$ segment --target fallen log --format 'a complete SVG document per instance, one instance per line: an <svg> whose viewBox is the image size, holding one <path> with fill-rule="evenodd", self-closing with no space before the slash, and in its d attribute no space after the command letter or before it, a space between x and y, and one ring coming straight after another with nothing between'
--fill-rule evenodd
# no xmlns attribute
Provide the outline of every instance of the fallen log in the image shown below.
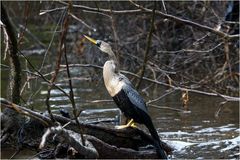
<svg viewBox="0 0 240 160"><path fill-rule="evenodd" d="M75 133L80 134L80 126L84 135L87 141L91 142L94 147L98 153L98 158L157 158L157 156L154 148L141 150L140 148L143 148L147 146L152 145L153 141L150 135L147 134L143 131L137 128L128 128L120 130L116 129L112 126L108 126L106 127L80 122L80 125L76 125L76 122L70 119L57 114L53 114L54 118L58 123L58 125L64 126L64 129L75 132ZM56 123L52 123L51 119L49 118L48 114L42 114L36 111L33 111L24 107L15 104L6 100L0 97L1 107L6 107L14 110L21 114L26 115L37 120L41 124L47 128L56 126ZM173 150L170 146L163 142L160 143L167 154L171 154ZM78 144L76 145L81 145L80 139L77 139ZM72 142L76 143L76 141ZM64 138L67 139L67 137Z"/></svg>
<svg viewBox="0 0 240 160"><path fill-rule="evenodd" d="M143 131L137 128L127 128L119 130L114 128L113 126L105 127L89 124L84 123L80 122L80 127L84 128L83 129L83 133L89 135L91 135L98 138L111 145L114 145L118 147L128 148L137 149L140 147L143 147L150 144L153 144L153 140L151 136L147 134ZM54 119L59 122L63 125L67 123L70 123L64 128L70 129L74 131L79 133L79 129L75 122L69 119L59 115L54 114ZM163 148L167 154L171 154L173 150L173 148L168 145L164 142L160 141ZM68 122L72 121L71 122L71 123Z"/></svg>

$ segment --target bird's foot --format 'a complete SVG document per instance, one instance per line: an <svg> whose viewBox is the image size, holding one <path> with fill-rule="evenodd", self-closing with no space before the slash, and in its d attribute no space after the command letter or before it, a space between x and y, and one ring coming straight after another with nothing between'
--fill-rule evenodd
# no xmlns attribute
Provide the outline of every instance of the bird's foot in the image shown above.
<svg viewBox="0 0 240 160"><path fill-rule="evenodd" d="M131 125L132 128L137 128L136 124L133 122Z"/></svg>
<svg viewBox="0 0 240 160"><path fill-rule="evenodd" d="M133 119L132 119L125 125L115 126L116 129L122 129L130 127L134 128L138 128L137 127L133 121Z"/></svg>

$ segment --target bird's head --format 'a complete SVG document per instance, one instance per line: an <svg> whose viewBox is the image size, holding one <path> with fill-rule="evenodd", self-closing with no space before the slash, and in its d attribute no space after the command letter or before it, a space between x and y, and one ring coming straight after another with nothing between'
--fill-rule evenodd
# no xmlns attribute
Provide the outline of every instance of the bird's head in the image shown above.
<svg viewBox="0 0 240 160"><path fill-rule="evenodd" d="M94 40L94 39L89 37L85 35L84 36L84 37L97 46L101 51L110 55L110 57L113 52L110 45L107 43L101 40Z"/></svg>

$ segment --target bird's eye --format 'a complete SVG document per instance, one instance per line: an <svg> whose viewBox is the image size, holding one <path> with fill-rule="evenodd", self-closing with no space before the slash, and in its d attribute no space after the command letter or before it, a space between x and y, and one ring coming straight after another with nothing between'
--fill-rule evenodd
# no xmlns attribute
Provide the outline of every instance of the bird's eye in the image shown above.
<svg viewBox="0 0 240 160"><path fill-rule="evenodd" d="M100 47L102 42L98 40L97 40L96 44L99 48Z"/></svg>

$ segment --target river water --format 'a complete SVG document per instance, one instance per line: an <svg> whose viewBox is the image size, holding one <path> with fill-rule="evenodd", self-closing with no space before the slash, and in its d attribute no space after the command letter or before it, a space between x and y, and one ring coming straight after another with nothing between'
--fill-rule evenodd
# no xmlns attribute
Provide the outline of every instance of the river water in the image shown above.
<svg viewBox="0 0 240 160"><path fill-rule="evenodd" d="M182 158L187 159L221 159L219 158L235 159L239 158L240 132L239 125L239 102L227 102L217 117L215 115L218 110L219 104L225 100L217 97L203 95L189 92L189 111L185 112L168 109L156 108L149 106L148 110L151 116L155 126L162 140L169 144L175 149L171 158L176 159ZM76 105L79 109L84 109L79 119L89 124L96 121L106 121L115 124L119 116L119 111L104 87L102 76L102 71L98 69L89 67L75 67L70 70L71 74ZM45 50L35 48L36 39L31 37L36 37L48 47L51 39L53 40L52 48L56 48L58 42L54 43L53 31L57 28L55 22L52 25L47 23L40 25L38 24L46 21L39 21L39 16L28 20L28 28L32 33L30 37L26 32L26 43L21 47L28 50L22 51L29 59L36 68L39 69L44 56ZM22 97L26 103L22 104L28 107L44 112L46 109L45 101L47 92L47 84L39 78L34 77L32 74L27 74L23 71L23 79L22 86L26 81L26 76L31 79L25 86ZM71 115L72 111L71 104L67 97L63 95L60 91L55 88L51 91L51 96L50 100L51 108L54 113L59 113L59 109L66 109ZM146 102L157 98L165 94L168 88L151 84L143 80L140 92ZM169 107L175 109L183 109L181 99L181 91L175 91L152 104L162 107ZM1 65L1 97L7 98L8 85L9 81L9 70L7 66ZM46 73L53 71L56 57L56 49L52 49L46 60L45 67L41 72ZM65 71L61 71L57 80L57 85L62 87L67 92L69 92L68 79ZM69 59L70 63L85 62L79 59L85 58L92 62L97 61L102 61L102 57L95 58L91 61L91 57L70 54ZM12 20L20 21L19 13L24 13L19 6L20 2L16 6L14 1L10 6L14 9L10 10L13 15ZM34 151L27 150L23 150L14 157L17 158L27 159L36 154ZM1 159L8 159L14 154L15 150L1 147ZM78 40L76 32L80 30L77 26L72 26L72 36L77 39L69 38L68 40L73 45ZM22 66L23 70L32 70L23 58L21 58ZM8 65L8 60L3 60L3 54L1 54L1 64ZM33 9L32 13L29 15L39 15L38 9ZM50 75L45 78L51 79ZM147 132L146 128L140 127ZM53 22L52 18L49 22ZM128 77L132 80L133 77Z"/></svg>
<svg viewBox="0 0 240 160"><path fill-rule="evenodd" d="M216 159L221 158L235 158L239 150L240 139L239 132L239 104L236 102L230 102L225 104L218 117L214 116L220 103L224 101L221 97L206 96L189 92L189 112L184 112L167 109L160 109L149 106L149 112L160 136L163 140L175 148L171 158L196 158L201 159L212 158ZM78 109L84 109L81 115L81 120L90 123L96 121L109 121L113 123L120 114L107 92L104 86L102 77L101 70L94 71L96 75L95 79L90 77L91 68L84 68L78 67L76 68L71 68L71 72L75 99ZM43 111L46 111L45 102L47 90L47 85L39 78L30 80L26 87L23 96L28 107ZM59 109L66 109L71 115L72 108L68 99L58 89L53 89L50 97L51 108L54 113L59 113ZM169 107L177 109L182 109L181 94L178 90L153 103L161 107ZM146 101L155 99L164 94L170 88L149 84L144 81L144 84L149 87L145 88L144 92L141 92ZM3 66L1 72L2 97L6 97L7 93L8 76L9 70ZM57 81L57 85L62 87L67 92L69 92L68 82L65 72L60 72L59 77ZM23 150L14 158L28 158L35 154L35 152ZM2 148L1 158L10 158L14 151L11 149ZM28 57L33 61L38 67L42 59L42 55L32 55Z"/></svg>

